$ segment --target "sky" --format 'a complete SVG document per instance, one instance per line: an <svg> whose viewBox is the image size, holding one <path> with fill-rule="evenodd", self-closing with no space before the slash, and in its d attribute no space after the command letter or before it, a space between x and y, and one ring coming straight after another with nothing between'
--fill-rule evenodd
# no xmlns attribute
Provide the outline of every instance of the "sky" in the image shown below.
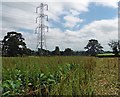
<svg viewBox="0 0 120 97"><path fill-rule="evenodd" d="M111 50L108 44L111 40L117 40L118 38L118 0L100 0L102 1L96 0L82 0L84 1L78 0L76 0L81 2L64 0L64 2L62 2L62 0L58 2L53 1L45 0L47 2L36 2L32 2L32 0L21 2L22 1L18 0L20 2L13 2L9 0L5 1L1 3L0 10L0 22L2 22L0 29L0 40L2 40L4 36L5 36L7 32L14 31L22 33L23 36L28 47L34 50L36 49L37 43L37 34L35 34L35 29L38 25L38 23L36 23L36 17L39 15L35 13L35 11L36 7L40 5L40 3L48 4L48 11L44 10L44 13L49 16L49 20L47 22L44 18L44 24L48 26L49 26L49 31L45 33L45 43L46 49L51 50L51 51L55 49L55 46L59 46L60 50L64 50L66 48L70 48L76 51L80 51L85 49L84 48L87 44L90 39L97 39L100 44L104 47L104 50Z"/></svg>

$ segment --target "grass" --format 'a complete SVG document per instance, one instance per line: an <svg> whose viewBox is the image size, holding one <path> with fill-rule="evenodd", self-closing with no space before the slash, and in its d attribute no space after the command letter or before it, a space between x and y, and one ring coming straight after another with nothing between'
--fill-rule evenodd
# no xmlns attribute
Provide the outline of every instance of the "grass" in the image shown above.
<svg viewBox="0 0 120 97"><path fill-rule="evenodd" d="M112 53L104 53L102 54L97 54L98 57L103 57L101 56L106 57L110 57L108 56L113 57L116 55ZM118 54L119 56L120 54L120 53Z"/></svg>
<svg viewBox="0 0 120 97"><path fill-rule="evenodd" d="M102 54L98 54L98 56L103 55L109 56L110 55L115 55L112 53L106 53Z"/></svg>
<svg viewBox="0 0 120 97"><path fill-rule="evenodd" d="M3 65L2 69L3 73L3 97L9 95L39 95L43 96L48 95L73 95L71 96L78 95L88 95L91 97L94 95L117 95L118 93L118 65L118 58L100 58L90 57L70 56L53 56L51 57L4 57L2 61L2 65Z"/></svg>

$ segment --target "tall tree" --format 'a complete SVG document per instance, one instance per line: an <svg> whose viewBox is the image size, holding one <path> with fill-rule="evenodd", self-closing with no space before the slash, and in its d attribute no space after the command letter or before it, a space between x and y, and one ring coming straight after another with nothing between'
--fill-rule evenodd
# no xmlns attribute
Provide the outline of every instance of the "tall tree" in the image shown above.
<svg viewBox="0 0 120 97"><path fill-rule="evenodd" d="M18 54L22 55L24 52L26 48L26 45L24 41L23 43L24 39L25 38L23 38L21 33L19 33L12 31L13 32L8 32L6 36L4 38L2 42L3 44L2 50L4 55L11 56L17 56Z"/></svg>
<svg viewBox="0 0 120 97"><path fill-rule="evenodd" d="M90 55L94 55L93 56L99 53L102 53L103 52L103 48L98 41L99 40L92 39L91 40L90 39L88 43L85 48L84 46L84 49L87 49L86 53Z"/></svg>
<svg viewBox="0 0 120 97"><path fill-rule="evenodd" d="M117 55L120 53L120 40L117 41L113 40L108 43L108 44L111 48L112 49L114 54Z"/></svg>
<svg viewBox="0 0 120 97"><path fill-rule="evenodd" d="M54 51L53 50L54 55L60 55L60 51L58 46L57 45Z"/></svg>
<svg viewBox="0 0 120 97"><path fill-rule="evenodd" d="M68 56L73 55L74 51L72 50L70 49L72 48L66 48L64 52L64 55L68 55L66 56L70 55Z"/></svg>

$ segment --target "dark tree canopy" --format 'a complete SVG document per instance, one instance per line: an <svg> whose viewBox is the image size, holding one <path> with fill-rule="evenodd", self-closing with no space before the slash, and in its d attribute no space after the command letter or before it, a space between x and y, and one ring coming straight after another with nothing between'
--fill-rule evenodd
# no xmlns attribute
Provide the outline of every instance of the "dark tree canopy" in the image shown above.
<svg viewBox="0 0 120 97"><path fill-rule="evenodd" d="M56 46L55 50L53 52L54 55L60 55L60 51L58 46Z"/></svg>
<svg viewBox="0 0 120 97"><path fill-rule="evenodd" d="M117 55L120 53L120 39L119 41L115 41L113 40L108 43L108 44L111 48L112 49L114 54Z"/></svg>
<svg viewBox="0 0 120 97"><path fill-rule="evenodd" d="M24 39L25 38L23 38L21 33L19 33L12 31L13 32L8 32L6 36L4 38L2 42L3 43L2 52L3 50L3 55L9 56L13 56L22 55L24 52L26 48L26 45L24 41L23 43Z"/></svg>
<svg viewBox="0 0 120 97"><path fill-rule="evenodd" d="M98 41L99 40L92 39L91 40L90 39L88 43L85 48L84 46L84 49L87 49L86 54L90 55L94 55L93 56L99 53L102 53L103 52L103 48Z"/></svg>
<svg viewBox="0 0 120 97"><path fill-rule="evenodd" d="M63 54L68 56L69 55L73 55L74 51L72 50L70 49L72 48L66 48L64 52L65 53Z"/></svg>

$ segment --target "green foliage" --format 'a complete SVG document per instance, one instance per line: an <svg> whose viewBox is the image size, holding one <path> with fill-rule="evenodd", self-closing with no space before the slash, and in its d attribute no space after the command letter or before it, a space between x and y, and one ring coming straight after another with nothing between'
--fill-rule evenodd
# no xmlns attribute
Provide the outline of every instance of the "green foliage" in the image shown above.
<svg viewBox="0 0 120 97"><path fill-rule="evenodd" d="M2 42L3 44L2 51L4 56L17 56L19 53L19 55L23 55L25 53L26 49L26 45L24 41L24 38L23 38L21 33L14 32L12 31L13 32L8 32L6 36L4 38Z"/></svg>
<svg viewBox="0 0 120 97"><path fill-rule="evenodd" d="M73 55L74 51L72 50L70 49L72 48L66 48L64 52L64 55L71 56L69 55Z"/></svg>
<svg viewBox="0 0 120 97"><path fill-rule="evenodd" d="M56 46L55 50L53 52L54 55L60 55L60 51L58 46Z"/></svg>
<svg viewBox="0 0 120 97"><path fill-rule="evenodd" d="M13 95L17 97L18 96L27 96L25 95L33 96L37 96L52 95L67 95L74 96L79 95L83 96L87 95L91 97L94 95L99 95L97 94L103 93L100 95L104 95L106 93L111 93L111 91L108 86L112 85L111 89L112 88L116 89L112 92L115 96L117 89L114 87L116 87L117 79L116 75L118 59L109 59L111 60L103 59L99 59L92 57L81 57L73 56L65 57L57 56L55 57L23 57L25 58L19 57L12 57L6 58L8 57L3 58L3 85L3 97L11 96ZM111 81L108 83L105 81L107 80ZM103 89L107 87L108 87L107 90ZM102 84L105 86L98 86ZM105 80L104 84L102 81L104 81ZM104 92L100 91L104 90ZM111 77L114 76L113 78Z"/></svg>
<svg viewBox="0 0 120 97"><path fill-rule="evenodd" d="M100 44L99 42L98 44L98 40L92 39L90 41L89 39L88 45L87 43L86 47L83 48L88 50L85 52L89 55L93 55L93 56L99 53L102 53L103 52L103 48Z"/></svg>
<svg viewBox="0 0 120 97"><path fill-rule="evenodd" d="M18 95L22 93L24 91L21 90L22 82L20 70L15 69L14 72L11 73L11 71L9 71L10 76L9 74L9 76L13 77L11 78L4 81L3 82L2 86L3 88L3 92L4 90L3 96L12 95ZM14 74L15 72L15 75ZM13 76L13 75L14 75L14 76Z"/></svg>
<svg viewBox="0 0 120 97"><path fill-rule="evenodd" d="M108 44L111 48L113 50L113 54L118 55L120 52L120 40L116 41L113 40L108 43Z"/></svg>

